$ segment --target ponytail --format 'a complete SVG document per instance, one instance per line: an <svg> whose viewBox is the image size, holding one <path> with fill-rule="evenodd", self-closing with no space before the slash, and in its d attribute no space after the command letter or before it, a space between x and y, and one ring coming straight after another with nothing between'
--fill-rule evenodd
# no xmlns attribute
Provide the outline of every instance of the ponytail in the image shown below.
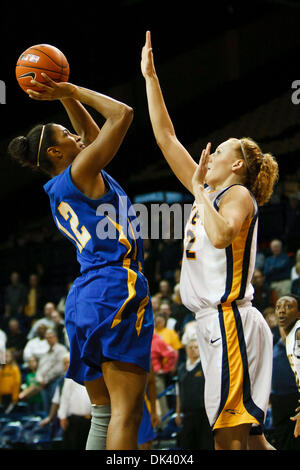
<svg viewBox="0 0 300 470"><path fill-rule="evenodd" d="M47 148L50 146L55 145L55 140L53 135L52 122L45 125L39 124L32 129L26 136L20 136L15 138L9 143L8 150L9 154L24 167L29 167L35 170L39 169L48 174L50 174L53 169L53 165L47 154Z"/></svg>
<svg viewBox="0 0 300 470"><path fill-rule="evenodd" d="M272 195L274 186L278 179L279 172L278 169L278 165L274 156L269 153L263 154L258 144L252 138L242 138L240 141L243 152L243 156L245 160L247 169L245 186L253 193L259 206L261 206L267 203Z"/></svg>

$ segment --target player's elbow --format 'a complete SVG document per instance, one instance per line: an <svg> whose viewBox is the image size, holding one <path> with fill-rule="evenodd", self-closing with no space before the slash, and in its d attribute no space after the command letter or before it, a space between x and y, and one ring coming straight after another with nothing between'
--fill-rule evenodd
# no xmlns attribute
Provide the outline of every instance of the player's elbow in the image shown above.
<svg viewBox="0 0 300 470"><path fill-rule="evenodd" d="M234 237L234 233L232 229L228 228L227 230L224 230L224 232L219 234L215 234L214 238L211 241L214 247L218 249L224 249L228 247L233 241Z"/></svg>
<svg viewBox="0 0 300 470"><path fill-rule="evenodd" d="M121 110L121 117L122 119L127 121L130 123L132 122L134 114L134 112L133 108L129 106L124 104Z"/></svg>
<svg viewBox="0 0 300 470"><path fill-rule="evenodd" d="M159 131L155 133L155 139L158 146L164 155L168 155L173 147L174 147L174 140L176 140L176 138L175 134L168 129L161 128Z"/></svg>

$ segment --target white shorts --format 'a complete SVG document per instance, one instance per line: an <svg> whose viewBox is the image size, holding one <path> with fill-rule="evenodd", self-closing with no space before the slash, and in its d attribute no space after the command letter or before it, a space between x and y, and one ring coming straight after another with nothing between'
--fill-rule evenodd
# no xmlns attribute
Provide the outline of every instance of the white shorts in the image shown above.
<svg viewBox="0 0 300 470"><path fill-rule="evenodd" d="M208 309L202 310L196 314L197 328L197 335L202 366L205 378L205 405L208 418L213 429L236 426L241 424L250 423L257 426L264 423L269 400L272 374L272 361L273 337L268 325L260 312L250 304L242 307L233 302L232 304L221 304L218 309Z"/></svg>

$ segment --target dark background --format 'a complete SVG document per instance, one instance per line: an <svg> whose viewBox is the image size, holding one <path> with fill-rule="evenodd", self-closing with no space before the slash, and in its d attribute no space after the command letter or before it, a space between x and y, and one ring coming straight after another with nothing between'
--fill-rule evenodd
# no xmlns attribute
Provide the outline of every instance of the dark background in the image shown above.
<svg viewBox="0 0 300 470"><path fill-rule="evenodd" d="M28 225L47 218L51 219L49 203L41 185L48 180L45 176L20 167L7 156L7 146L11 138L26 133L35 123L55 121L68 126L69 122L59 102L37 102L30 100L17 84L15 77L15 65L20 54L31 45L46 43L54 45L63 51L68 59L71 71L69 81L102 92L131 105L135 112L134 121L118 154L107 169L125 188L132 199L139 194L156 191L185 191L166 165L153 137L148 115L144 81L140 71L140 58L146 30L151 29L155 62L167 105L179 139L197 160L208 140L214 148L229 137L251 136L261 144L264 151L271 151L279 162L281 178L271 202L262 209L259 237L260 244L267 243L274 236L283 237L286 224L283 203L288 195L297 193L298 163L300 144L300 107L292 103L292 82L300 77L299 67L300 37L300 1L294 1L169 1L123 0L73 3L69 2L15 3L4 0L1 5L1 68L0 79L6 83L6 104L1 106L0 149L0 188L1 220L0 243L5 243L7 238L22 235Z"/></svg>

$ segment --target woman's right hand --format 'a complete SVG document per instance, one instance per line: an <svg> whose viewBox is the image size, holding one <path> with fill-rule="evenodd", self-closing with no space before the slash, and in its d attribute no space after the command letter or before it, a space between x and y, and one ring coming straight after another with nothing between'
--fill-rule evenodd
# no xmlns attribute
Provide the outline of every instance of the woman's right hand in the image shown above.
<svg viewBox="0 0 300 470"><path fill-rule="evenodd" d="M41 73L45 80L46 80L46 84L39 82L35 80L31 80L31 84L37 87L41 90L40 92L34 91L36 90L27 89L27 92L30 98L37 100L54 100L58 99L71 98L75 93L77 89L76 85L72 84L68 82L54 82L46 73Z"/></svg>
<svg viewBox="0 0 300 470"><path fill-rule="evenodd" d="M141 69L142 73L145 78L148 77L155 76L156 72L155 71L153 56L151 41L151 35L150 31L146 31L146 39L145 44L142 50L141 65Z"/></svg>

